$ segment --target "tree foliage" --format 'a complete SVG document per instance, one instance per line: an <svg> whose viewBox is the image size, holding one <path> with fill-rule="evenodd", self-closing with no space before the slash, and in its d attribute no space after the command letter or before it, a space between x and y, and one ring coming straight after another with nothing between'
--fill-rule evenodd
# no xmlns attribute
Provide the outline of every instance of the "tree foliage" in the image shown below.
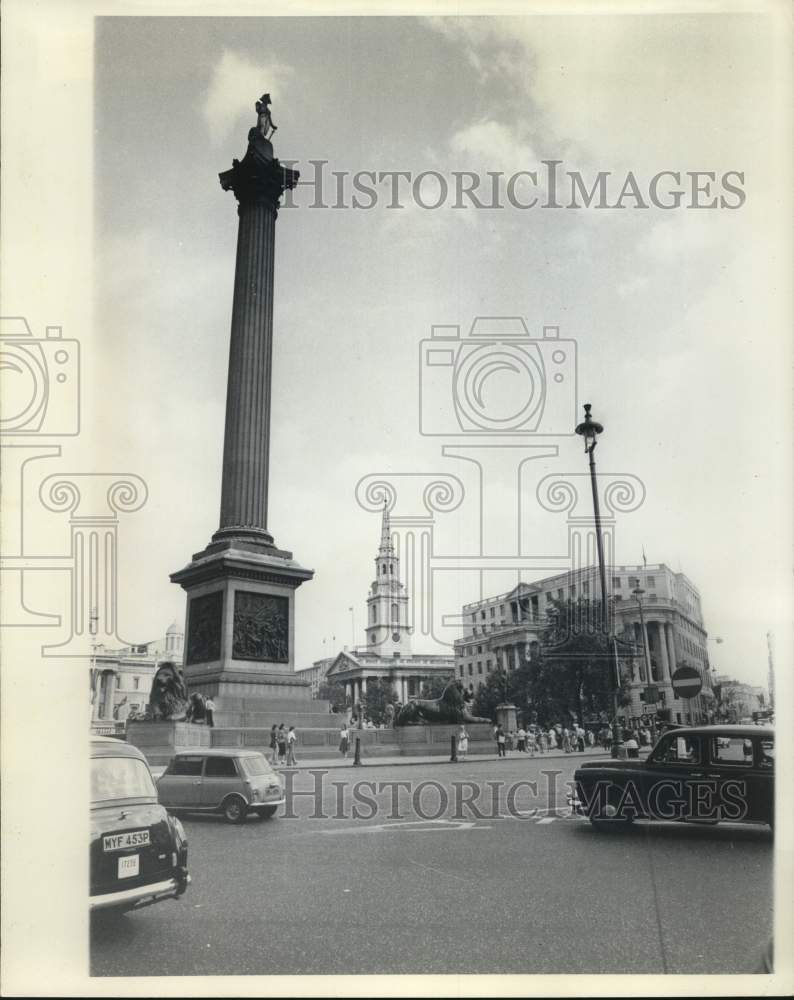
<svg viewBox="0 0 794 1000"><path fill-rule="evenodd" d="M600 602L585 601L571 602L555 601L548 625L542 631L540 645L533 650L530 659L522 648L518 667L506 673L501 667L491 673L475 697L475 713L495 719L497 705L507 702L516 705L519 718L525 725L534 722L547 726L556 723L566 724L575 719L579 722L611 716L614 675L614 656L610 638L603 633ZM634 651L618 638L618 655L621 660ZM623 689L619 700L624 704L629 700Z"/></svg>
<svg viewBox="0 0 794 1000"><path fill-rule="evenodd" d="M329 682L327 681L320 685L318 693L319 699L329 701L334 712L340 712L345 710L349 706L350 700L347 696L345 686L338 682Z"/></svg>
<svg viewBox="0 0 794 1000"><path fill-rule="evenodd" d="M447 686L453 678L452 676L433 676L424 680L422 684L420 697L423 699L436 699L440 697Z"/></svg>
<svg viewBox="0 0 794 1000"><path fill-rule="evenodd" d="M364 700L363 711L365 718L370 720L374 725L378 726L386 721L386 708L389 703L394 704L397 700L396 692L391 682L383 678L369 678L367 682L366 695Z"/></svg>

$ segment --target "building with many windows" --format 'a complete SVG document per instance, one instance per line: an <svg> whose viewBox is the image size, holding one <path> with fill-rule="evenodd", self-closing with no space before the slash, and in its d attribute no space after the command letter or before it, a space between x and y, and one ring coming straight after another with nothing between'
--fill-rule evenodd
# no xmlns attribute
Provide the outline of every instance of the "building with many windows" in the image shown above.
<svg viewBox="0 0 794 1000"><path fill-rule="evenodd" d="M326 679L329 669L335 661L337 657L325 657L313 663L310 667L296 668L295 672L299 675L301 679L309 682L311 686L311 697L314 699L320 699L320 688L326 683Z"/></svg>
<svg viewBox="0 0 794 1000"><path fill-rule="evenodd" d="M705 721L713 715L714 702L705 628L698 589L683 573L676 573L664 564L607 567L607 583L614 634L635 650L630 662L628 717L640 718L646 710L640 694L647 686L655 686L660 696L656 706L669 721L681 723ZM549 611L555 601L600 600L599 568L588 567L530 583L521 583L509 592L463 606L464 634L455 644L455 675L474 693L497 667L511 671L538 654ZM674 696L670 677L683 664L694 666L703 680L703 690L697 698L682 700ZM650 676L646 670L643 641L647 642ZM641 589L642 612L633 590Z"/></svg>
<svg viewBox="0 0 794 1000"><path fill-rule="evenodd" d="M454 671L454 656L414 653L411 648L412 630L408 617L409 596L399 577L399 560L393 542L388 511L383 509L381 539L375 562L375 579L371 585L367 599L366 645L339 653L326 673L326 681L342 683L353 706L365 702L367 682L377 677L392 684L399 702L405 703L410 697L419 697L423 683L435 677L452 678Z"/></svg>

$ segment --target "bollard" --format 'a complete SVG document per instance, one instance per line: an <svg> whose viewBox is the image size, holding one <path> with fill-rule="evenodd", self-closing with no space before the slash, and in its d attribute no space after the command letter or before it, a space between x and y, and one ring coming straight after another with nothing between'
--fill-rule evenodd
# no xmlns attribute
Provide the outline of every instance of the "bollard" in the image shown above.
<svg viewBox="0 0 794 1000"><path fill-rule="evenodd" d="M457 739L454 733L451 737L451 752L450 761L451 763L458 762L457 753Z"/></svg>
<svg viewBox="0 0 794 1000"><path fill-rule="evenodd" d="M360 744L360 737L356 737L355 741L354 766L362 766Z"/></svg>

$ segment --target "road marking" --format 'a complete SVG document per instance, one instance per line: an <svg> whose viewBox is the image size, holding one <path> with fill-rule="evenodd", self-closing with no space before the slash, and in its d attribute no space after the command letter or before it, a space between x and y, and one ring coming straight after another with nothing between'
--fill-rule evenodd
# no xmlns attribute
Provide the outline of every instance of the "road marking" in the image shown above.
<svg viewBox="0 0 794 1000"><path fill-rule="evenodd" d="M408 862L419 868L446 876L470 885L470 879L458 875L432 866L426 865L413 861Z"/></svg>
<svg viewBox="0 0 794 1000"><path fill-rule="evenodd" d="M549 824L554 822L556 817L546 817L541 819L540 819L536 825L540 825Z"/></svg>
<svg viewBox="0 0 794 1000"><path fill-rule="evenodd" d="M484 830L491 829L491 825L483 825L472 822L437 819L439 820L396 821L389 823L370 825L350 826L314 831L320 834L328 835L361 834L392 832L423 833L428 832L466 832L474 830Z"/></svg>

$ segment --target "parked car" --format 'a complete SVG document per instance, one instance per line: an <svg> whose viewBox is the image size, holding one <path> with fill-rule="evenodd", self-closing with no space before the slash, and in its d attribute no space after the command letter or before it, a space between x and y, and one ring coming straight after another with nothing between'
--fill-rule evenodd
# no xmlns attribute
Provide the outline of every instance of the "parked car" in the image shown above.
<svg viewBox="0 0 794 1000"><path fill-rule="evenodd" d="M110 909L121 911L135 909L184 894L190 879L187 867L188 842L182 824L158 803L157 790L145 757L137 748L114 738L93 737L91 741L91 831L90 854L90 910Z"/></svg>
<svg viewBox="0 0 794 1000"><path fill-rule="evenodd" d="M197 751L186 751L175 754L158 782L159 802L173 812L203 812L222 813L230 823L242 823L250 811L264 818L274 817L277 807L285 802L283 778L272 769L264 754L255 751L238 749L213 749Z"/></svg>
<svg viewBox="0 0 794 1000"><path fill-rule="evenodd" d="M726 725L722 726L685 727L667 732L658 741L646 760L615 760L583 763L574 773L574 790L569 799L570 806L600 829L613 829L628 825L635 819L660 819L714 824L720 821L774 823L774 730L770 727Z"/></svg>

